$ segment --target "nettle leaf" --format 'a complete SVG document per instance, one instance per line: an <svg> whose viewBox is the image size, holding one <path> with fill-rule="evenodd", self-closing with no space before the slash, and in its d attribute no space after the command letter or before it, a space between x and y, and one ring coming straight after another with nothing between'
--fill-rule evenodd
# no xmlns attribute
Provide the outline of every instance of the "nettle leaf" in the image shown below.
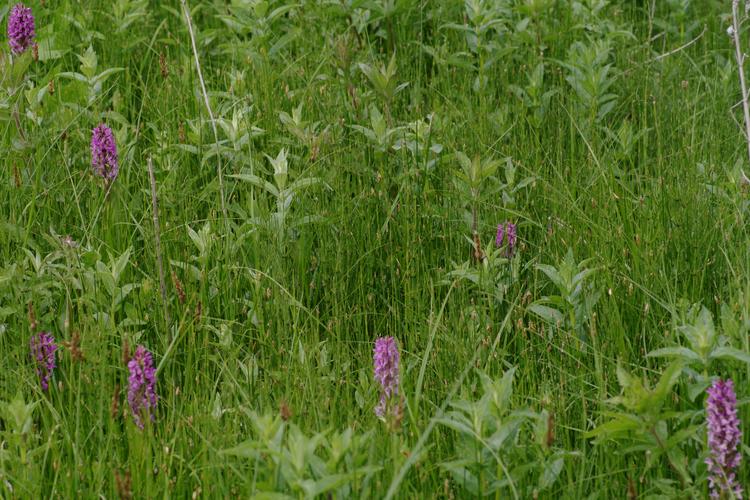
<svg viewBox="0 0 750 500"><path fill-rule="evenodd" d="M489 395L492 402L499 412L503 412L506 410L512 394L512 387L515 371L515 367L506 371L503 376L499 381L495 381L484 372L482 371L479 372L485 394Z"/></svg>
<svg viewBox="0 0 750 500"><path fill-rule="evenodd" d="M272 184L256 175L252 174L233 174L228 177L235 178L242 181L247 182L257 187L266 191L271 195L275 197L279 197L279 192L277 188Z"/></svg>
<svg viewBox="0 0 750 500"><path fill-rule="evenodd" d="M559 324L563 321L564 317L563 313L556 309L537 303L531 305L526 309L542 318L545 321L552 324Z"/></svg>
<svg viewBox="0 0 750 500"><path fill-rule="evenodd" d="M604 414L614 417L610 420L583 435L587 438L596 438L599 440L610 438L614 438L627 433L643 428L644 423L641 419L634 415L623 413L613 413L609 412Z"/></svg>
<svg viewBox="0 0 750 500"><path fill-rule="evenodd" d="M712 349L716 342L716 334L712 316L710 311L703 306L693 325L683 325L680 330L689 342L693 351L706 355Z"/></svg>
<svg viewBox="0 0 750 500"><path fill-rule="evenodd" d="M470 422L463 416L457 417L455 414L454 416L441 418L436 420L436 422L452 429L462 434L473 437L475 434Z"/></svg>
<svg viewBox="0 0 750 500"><path fill-rule="evenodd" d="M707 377L704 379L699 379L696 383L688 384L687 388L688 392L688 397L691 402L694 402L700 395L705 393L706 389L711 385L711 380Z"/></svg>
<svg viewBox="0 0 750 500"><path fill-rule="evenodd" d="M743 363L750 364L750 355L746 352L732 347L722 346L723 347L718 347L712 351L709 357L713 359L721 359L738 361Z"/></svg>
<svg viewBox="0 0 750 500"><path fill-rule="evenodd" d="M683 368L683 364L679 360L669 365L662 375L653 392L654 399L656 400L651 402L655 404L658 402L662 403L679 379Z"/></svg>
<svg viewBox="0 0 750 500"><path fill-rule="evenodd" d="M695 352L685 347L666 347L649 352L646 356L649 357L672 357L681 358L688 361L702 362L702 358Z"/></svg>
<svg viewBox="0 0 750 500"><path fill-rule="evenodd" d="M539 480L539 489L544 490L552 486L557 480L562 470L564 463L564 458L553 458L545 463L543 472Z"/></svg>

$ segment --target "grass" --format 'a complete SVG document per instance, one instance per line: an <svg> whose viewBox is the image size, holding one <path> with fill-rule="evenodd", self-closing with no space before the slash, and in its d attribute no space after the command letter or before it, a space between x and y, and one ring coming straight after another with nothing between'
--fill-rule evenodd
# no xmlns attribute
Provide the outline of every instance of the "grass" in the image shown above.
<svg viewBox="0 0 750 500"><path fill-rule="evenodd" d="M532 1L528 2L428 2L202 2L191 5L198 52L219 134L217 147L203 100L181 5L121 0L110 3L33 2L40 61L2 53L0 230L0 474L2 494L11 498L92 496L245 497L271 491L298 497L331 494L335 497L461 498L487 493L493 479L515 478L493 494L499 497L604 498L664 494L686 498L707 494L702 396L690 401L688 371L663 400L697 427L675 452L650 461L630 437L598 443L585 434L608 420L608 399L620 393L616 366L655 382L669 363L646 353L680 343L688 304L704 304L731 345L748 352L747 328L732 336L723 317L750 318L746 187L737 182L739 167L747 169L738 108L737 72L727 28L729 7L721 2ZM479 435L469 445L444 419L449 400L477 401L485 388L478 367L498 381L511 366L516 368L509 408L553 416L542 432L524 420L516 440L489 455ZM531 307L560 292L538 265L559 266L568 251L594 273L580 300L600 299L577 320L546 323ZM141 432L132 422L125 397L128 372L122 356L142 343L155 355L159 398L155 422ZM381 336L394 336L400 345L403 415L397 430L375 418L379 389L372 376L372 343ZM52 388L42 392L29 353L31 303L39 330L50 331L60 343L79 338L84 361L73 360L70 346L59 349ZM110 191L91 173L90 132L101 121L115 130L121 169ZM460 184L457 151L499 165L481 181L475 198ZM161 301L147 158L155 165L167 301ZM288 160L287 185L306 178L287 207L255 177L279 186L271 161L284 149ZM519 245L512 259L491 255L497 225L507 219L518 224ZM701 374L733 378L743 404L750 371L743 362L721 361ZM486 465L474 489L444 464L473 455ZM570 452L549 486L523 465L546 464L561 451ZM472 204L487 263L472 261ZM348 427L354 443L337 463L330 448ZM222 167L228 218L222 215L216 163ZM682 462L694 485L681 483L670 461ZM65 73L91 77L118 67L97 86ZM271 439L284 414L287 437ZM506 159L517 169L507 188ZM386 76L368 78L362 64ZM15 81L10 68L28 64ZM537 443L552 428L552 443ZM669 435L683 423L669 422Z"/></svg>

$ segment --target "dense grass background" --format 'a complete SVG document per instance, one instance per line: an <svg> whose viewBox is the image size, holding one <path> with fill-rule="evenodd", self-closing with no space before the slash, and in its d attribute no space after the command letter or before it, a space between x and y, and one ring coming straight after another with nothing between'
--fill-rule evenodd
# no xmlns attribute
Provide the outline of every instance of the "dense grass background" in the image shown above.
<svg viewBox="0 0 750 500"><path fill-rule="evenodd" d="M333 496L382 497L446 398L479 396L475 365L495 377L515 365L513 405L554 414L555 447L581 453L567 459L557 482L540 497L611 498L656 494L660 479L677 479L663 458L646 471L646 455L609 444L596 446L583 435L604 420L605 400L621 391L614 374L618 359L634 373L654 380L666 363L645 353L678 342L677 327L687 304L702 303L718 317L723 303L740 320L750 320L747 190L738 181L746 150L735 107L739 95L728 25L728 1L489 1L389 2L191 2L198 51L215 115L222 121L217 149L197 77L186 24L179 3L141 2L30 2L36 16L40 61L30 62L23 83L13 82L7 45L3 45L0 235L0 400L36 403L23 437L16 432L8 405L0 418L0 495L13 498L117 496L117 477L130 473L134 497L250 496L268 487L257 483L259 461L220 453L255 435L249 411L272 415L291 411L291 421L308 434L351 426L362 438L366 464L383 467ZM466 195L456 186L457 152L501 162L495 177L503 181L507 157L516 168L516 180L534 178L509 201L489 178L478 202L478 234L489 252L498 222L517 221L520 244L515 258L501 265L501 297L448 273L460 266L474 271ZM603 293L579 334L562 325L547 325L527 307L556 289L535 265L561 263L568 250L596 271L589 293ZM398 489L399 498L469 497L440 463L461 455L453 430L437 425ZM372 378L372 345L377 336L396 336L402 351L402 391L407 409L399 431L392 433L373 414L379 390ZM158 419L141 434L126 413L124 352L141 343L154 353L158 369ZM320 179L292 200L284 228L268 223L277 203L266 191L231 175L253 173L273 183L271 162L283 147L288 151L289 176ZM68 347L60 350L52 390L42 393L28 352L30 302L39 326L63 342L78 337L85 361L75 362ZM103 120L116 131L121 171L110 192L90 173L90 130ZM147 157L155 166L170 324L160 295ZM395 84L409 83L389 101L372 85L359 65L385 66L395 56ZM372 128L373 106L395 132L382 146L352 126ZM717 365L715 375L732 376L743 399L750 374L740 363ZM66 71L94 75L120 67L97 87L64 75ZM687 399L683 381L668 402L674 409L702 408ZM488 25L476 41L458 28L482 25L471 9L475 3ZM693 466L702 460L702 433L685 450ZM216 157L223 170L228 219L222 216ZM589 101L575 90L568 77L595 92ZM517 495L530 498L537 484L520 482ZM418 143L415 151L392 147L400 138ZM403 127L423 119L419 138ZM419 401L415 395L422 366L425 378ZM707 493L702 470L696 492ZM4 26L10 2L0 10ZM746 333L736 347L747 349Z"/></svg>

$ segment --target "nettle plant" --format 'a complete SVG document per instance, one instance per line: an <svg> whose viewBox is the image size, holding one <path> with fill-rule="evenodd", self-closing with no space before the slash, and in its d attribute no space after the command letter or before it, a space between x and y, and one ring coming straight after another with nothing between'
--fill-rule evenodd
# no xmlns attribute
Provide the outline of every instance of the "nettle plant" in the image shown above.
<svg viewBox="0 0 750 500"><path fill-rule="evenodd" d="M587 326L596 304L601 296L601 289L592 281L597 269L588 267L592 259L587 259L576 263L572 249L570 247L564 258L556 267L545 264L536 264L536 269L543 272L555 286L559 292L555 295L546 296L529 305L528 310L539 317L553 328L562 329L575 333L580 340L587 336Z"/></svg>
<svg viewBox="0 0 750 500"><path fill-rule="evenodd" d="M4 424L0 430L0 437L2 441L0 448L0 470L18 471L20 476L13 478L22 491L31 491L31 485L43 479L39 475L39 470L30 466L30 462L39 460L45 456L53 442L51 439L46 439L39 430L34 427L34 413L41 400L26 403L20 391L11 401L0 400L0 420ZM11 485L6 479L4 488ZM12 496L14 491L9 488Z"/></svg>
<svg viewBox="0 0 750 500"><path fill-rule="evenodd" d="M613 441L620 445L615 449L622 454L645 453L646 460L641 475L667 461L676 476L676 481L668 477L659 477L654 480L654 486L658 488L661 494L668 495L672 498L689 493L686 497L699 498L701 491L692 485L702 483L698 480L706 471L699 452L703 447L703 432L704 414L702 410L676 411L669 406L675 396L673 389L678 382L684 367L679 360L667 367L653 388L648 382L633 375L618 364L617 378L622 389L621 394L607 401L615 409L602 413L608 420L585 435L595 439L595 445L606 446Z"/></svg>
<svg viewBox="0 0 750 500"><path fill-rule="evenodd" d="M386 154L392 152L394 146L399 138L403 133L403 126L391 127L389 126L380 110L373 104L369 109L370 126L358 125L350 125L351 128L359 132L367 139L374 151L377 158L381 158Z"/></svg>
<svg viewBox="0 0 750 500"><path fill-rule="evenodd" d="M231 176L241 181L246 182L264 191L271 199L273 208L267 213L253 217L250 222L253 226L272 234L279 250L285 250L287 242L296 239L297 231L304 225L317 222L322 222L324 218L318 215L301 215L292 210L292 203L305 191L311 187L321 185L326 188L331 189L323 180L317 177L300 175L294 180L290 182L289 165L286 149L282 148L275 158L265 155L273 168L273 183L268 181L253 173L244 172Z"/></svg>
<svg viewBox="0 0 750 500"><path fill-rule="evenodd" d="M224 54L242 56L257 59L264 59L266 55L272 57L300 35L299 31L292 28L292 24L287 22L287 17L300 5L292 3L286 3L275 0L233 0L227 5L215 6L219 12L216 17L223 22L233 35L232 39L220 44L221 50ZM217 29L214 36L221 36L225 31ZM193 10L199 9L199 4Z"/></svg>
<svg viewBox="0 0 750 500"><path fill-rule="evenodd" d="M66 240L61 243L62 248L43 254L38 250L23 249L28 257L22 260L22 273L18 275L15 285L22 296L31 297L39 310L56 309L62 295L67 302L65 314L69 315L71 310L84 311L86 315L98 323L99 331L112 332L119 326L137 326L142 324L142 319L138 311L129 299L130 295L138 290L144 284L126 280L127 268L131 258L131 248L119 255L110 254L107 262L103 262L100 252L87 246L79 245L71 240ZM65 321L69 321L71 317L65 317Z"/></svg>
<svg viewBox="0 0 750 500"><path fill-rule="evenodd" d="M204 164L209 162L214 155L219 154L235 167L246 166L251 158L250 150L254 139L265 134L264 130L252 124L251 119L254 113L254 107L250 105L239 105L226 109L225 105L217 108L218 116L215 121L219 128L224 133L224 137L214 144L204 154L202 160ZM203 124L209 124L205 120Z"/></svg>
<svg viewBox="0 0 750 500"><path fill-rule="evenodd" d="M252 488L254 493L275 498L292 498L284 494L290 494L294 497L311 499L326 495L336 498L347 498L353 496L370 496L372 475L382 468L371 464L372 431L357 435L350 427L341 432L319 432L308 436L294 424L285 421L279 416L273 416L243 409L252 426L254 436L232 448L221 451L220 455L240 457L252 460Z"/></svg>
<svg viewBox="0 0 750 500"><path fill-rule="evenodd" d="M654 350L648 353L647 357L660 357L673 358L681 362L684 367L684 372L688 377L688 398L693 401L708 388L716 374L716 362L738 362L750 365L750 353L732 346L732 339L742 338L747 332L747 328L736 320L730 309L725 304L722 308L722 318L721 325L725 333L724 335L717 332L711 312L703 306L694 305L677 312L676 321L679 325L675 329L685 340L687 345L675 345Z"/></svg>
<svg viewBox="0 0 750 500"><path fill-rule="evenodd" d="M515 369L511 368L497 381L482 371L478 371L482 392L479 400L461 399L450 402L452 409L437 421L457 434L456 459L440 463L441 467L451 473L455 482L465 493L477 496L498 495L517 498L536 498L538 493L549 489L556 483L563 468L565 459L577 454L554 447L554 420L546 410L538 413L528 410L516 410L511 407L512 386Z"/></svg>
<svg viewBox="0 0 750 500"><path fill-rule="evenodd" d="M488 159L483 160L477 156L473 160L461 152L457 152L456 156L462 168L456 172L454 181L464 209L464 218L471 227L471 237L466 237L472 248L471 258L460 264L454 264L453 269L447 274L445 282L456 280L469 282L484 294L498 301L502 301L511 283L517 281L519 270L519 259L513 259L508 249L499 248L493 243L494 233L485 245L479 232L479 205L486 198L500 198L507 209L516 206L516 196L532 184L537 178L530 176L519 179L517 167L510 157L505 159L503 171L504 180L495 174L502 164L500 160ZM513 265L508 266L509 260Z"/></svg>
<svg viewBox="0 0 750 500"><path fill-rule="evenodd" d="M494 248L490 239L487 245L479 244L483 248L481 266L477 266L473 257L459 264L453 262L453 269L448 272L443 280L442 284L448 285L455 281L468 283L481 294L499 303L503 301L512 283L517 281L519 270L518 265L508 265L509 259L505 249L501 248ZM477 240L468 239L472 245L476 244Z"/></svg>
<svg viewBox="0 0 750 500"><path fill-rule="evenodd" d="M169 265L182 269L189 278L191 282L198 283L201 290L201 296L205 298L212 298L218 294L219 288L218 268L209 264L215 260L212 259L214 244L216 240L216 236L212 230L210 222L206 222L203 226L196 231L189 226L186 226L187 233L194 246L197 253L191 255L188 262L171 260Z"/></svg>
<svg viewBox="0 0 750 500"><path fill-rule="evenodd" d="M586 43L582 42L575 42L569 49L566 60L558 63L569 72L565 79L574 91L578 101L580 114L584 116L588 115L588 124L601 124L606 116L612 111L617 103L618 97L612 90L615 82L616 70L610 60L612 52L609 40L597 40Z"/></svg>
<svg viewBox="0 0 750 500"><path fill-rule="evenodd" d="M439 127L439 121L434 112L423 119L419 119L402 128L399 139L392 145L395 151L407 150L413 161L409 163L415 168L406 168L399 177L422 177L423 181L428 173L433 172L439 156L443 150L443 146L433 140L435 132Z"/></svg>
<svg viewBox="0 0 750 500"><path fill-rule="evenodd" d="M328 131L328 127L321 131L319 130L320 126L320 121L313 122L303 119L303 104L301 103L297 107L293 109L291 115L283 111L279 112L279 119L286 128L288 132L298 139L302 146L306 147L310 153L311 161L316 157L320 142Z"/></svg>
<svg viewBox="0 0 750 500"><path fill-rule="evenodd" d="M93 119L98 118L90 111L101 97L104 91L104 85L110 77L125 70L121 67L107 68L99 72L98 58L96 53L90 45L86 50L83 55L76 55L80 62L80 72L63 72L58 74L57 77L73 80L81 83L86 95L85 104L82 106L77 103L69 103L77 112Z"/></svg>
<svg viewBox="0 0 750 500"><path fill-rule="evenodd" d="M696 165L696 172L707 192L720 203L731 207L737 210L742 218L746 219L750 214L750 200L747 196L747 187L750 180L747 174L747 161L740 156L731 167L727 166L723 171L701 162Z"/></svg>
<svg viewBox="0 0 750 500"><path fill-rule="evenodd" d="M500 42L501 38L507 31L506 25L510 16L510 10L501 3L487 0L465 0L465 14L466 23L447 23L441 28L457 31L464 34L467 46L474 59L473 67L477 74L472 87L474 91L479 91L485 88L489 82L488 74L492 66L498 59L512 50L508 45Z"/></svg>
<svg viewBox="0 0 750 500"><path fill-rule="evenodd" d="M483 159L478 155L471 159L464 152L458 151L455 156L459 163L461 169L455 171L454 183L465 208L469 207L464 217L470 220L472 237L478 234L479 218L478 212L480 201L486 196L495 173L500 165L500 160L489 158Z"/></svg>
<svg viewBox="0 0 750 500"><path fill-rule="evenodd" d="M552 97L560 91L556 88L545 91L544 79L545 71L545 64L540 62L527 74L527 81L524 86L510 85L509 88L521 102L526 110L526 119L533 128L539 128L543 124L549 109L549 104Z"/></svg>
<svg viewBox="0 0 750 500"><path fill-rule="evenodd" d="M386 121L389 126L393 125L392 114L391 116L393 102L397 94L398 94L408 86L408 82L398 84L397 79L397 61L395 52L391 57L387 65L382 64L378 66L360 63L359 67L369 82L373 90L382 101L384 106Z"/></svg>

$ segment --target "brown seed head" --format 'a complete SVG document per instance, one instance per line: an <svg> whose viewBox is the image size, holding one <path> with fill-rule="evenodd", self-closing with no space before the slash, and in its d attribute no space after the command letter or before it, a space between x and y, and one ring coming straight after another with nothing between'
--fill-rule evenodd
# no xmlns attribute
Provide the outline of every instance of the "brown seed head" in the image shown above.
<svg viewBox="0 0 750 500"><path fill-rule="evenodd" d="M164 79L168 79L169 73L166 56L165 56L164 52L161 52L159 58L159 62L161 74Z"/></svg>
<svg viewBox="0 0 750 500"><path fill-rule="evenodd" d="M29 327L32 333L35 333L37 329L37 322L36 320L32 302L30 300L28 303L28 311Z"/></svg>
<svg viewBox="0 0 750 500"><path fill-rule="evenodd" d="M85 360L85 357L80 347L80 334L78 331L74 331L71 340L62 342L63 346L70 351L71 356L74 362L81 362Z"/></svg>
<svg viewBox="0 0 750 500"><path fill-rule="evenodd" d="M122 348L122 360L124 365L127 366L131 358L131 355L128 341L127 339L123 339Z"/></svg>
<svg viewBox="0 0 750 500"><path fill-rule="evenodd" d="M172 271L172 278L178 297L180 304L185 304L186 297L183 286L181 282L174 271Z"/></svg>
<svg viewBox="0 0 750 500"><path fill-rule="evenodd" d="M129 471L127 471L122 475L117 471L115 471L115 479L117 491L119 496L120 500L129 500L133 498L131 476Z"/></svg>
<svg viewBox="0 0 750 500"><path fill-rule="evenodd" d="M111 416L113 420L116 419L119 414L120 404L120 385L116 383L113 393L111 404Z"/></svg>
<svg viewBox="0 0 750 500"><path fill-rule="evenodd" d="M291 410L286 402L287 401L282 400L280 403L280 415L283 421L289 421L293 415Z"/></svg>

